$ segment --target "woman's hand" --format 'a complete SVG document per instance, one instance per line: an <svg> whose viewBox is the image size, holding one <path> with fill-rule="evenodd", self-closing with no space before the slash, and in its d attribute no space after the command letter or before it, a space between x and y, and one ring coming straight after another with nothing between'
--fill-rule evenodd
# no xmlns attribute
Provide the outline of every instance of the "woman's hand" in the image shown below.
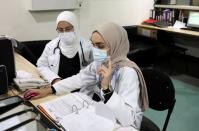
<svg viewBox="0 0 199 131"><path fill-rule="evenodd" d="M108 66L109 67L107 67L102 64L99 68L97 72L100 76L102 76L101 86L103 89L104 90L105 90L109 88L109 84L111 77L110 79L112 72L112 66L111 61L109 58Z"/></svg>
<svg viewBox="0 0 199 131"><path fill-rule="evenodd" d="M52 90L50 84L48 87L37 89L30 89L26 90L23 94L24 99L28 100L32 99L36 99L44 97L50 94L52 94Z"/></svg>

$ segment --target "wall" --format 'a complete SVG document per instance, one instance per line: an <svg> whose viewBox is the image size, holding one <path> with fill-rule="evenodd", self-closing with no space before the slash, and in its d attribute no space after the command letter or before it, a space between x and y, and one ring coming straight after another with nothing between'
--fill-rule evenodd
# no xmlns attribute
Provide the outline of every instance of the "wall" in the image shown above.
<svg viewBox="0 0 199 131"><path fill-rule="evenodd" d="M20 41L35 40L50 39L54 38L57 34L55 30L55 22L56 18L60 11L53 11L35 12L31 12L27 11L25 5L27 0L1 0L0 9L0 34L6 34L15 38ZM80 9L73 12L78 16L79 20L80 29L83 36L88 38L91 31L96 28L97 25L101 25L103 23L112 21L122 25L129 25L138 24L149 16L149 11L153 5L153 0L146 0L142 1L138 0L84 0L83 7Z"/></svg>
<svg viewBox="0 0 199 131"><path fill-rule="evenodd" d="M88 36L88 33L92 32L92 31L97 28L95 27L102 24L106 22L113 22L117 23L121 25L129 25L140 24L143 20L148 18L149 16L149 10L153 8L153 0L87 0L84 4L84 5L80 12L80 26L81 31L84 35ZM88 27L87 25L89 25L89 29Z"/></svg>

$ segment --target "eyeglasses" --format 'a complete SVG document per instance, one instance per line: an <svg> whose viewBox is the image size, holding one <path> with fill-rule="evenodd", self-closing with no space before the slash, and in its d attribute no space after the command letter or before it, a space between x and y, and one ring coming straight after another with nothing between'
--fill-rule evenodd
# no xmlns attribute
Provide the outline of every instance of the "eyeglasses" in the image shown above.
<svg viewBox="0 0 199 131"><path fill-rule="evenodd" d="M57 27L56 31L59 33L68 32L73 31L74 30L73 26L68 26L70 27L63 28Z"/></svg>

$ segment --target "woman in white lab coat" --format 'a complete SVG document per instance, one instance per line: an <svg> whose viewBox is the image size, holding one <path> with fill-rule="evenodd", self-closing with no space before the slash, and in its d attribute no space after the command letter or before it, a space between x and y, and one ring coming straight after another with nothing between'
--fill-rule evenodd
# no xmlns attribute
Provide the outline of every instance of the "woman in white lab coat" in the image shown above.
<svg viewBox="0 0 199 131"><path fill-rule="evenodd" d="M45 89L32 89L27 91L26 95L33 93L38 93L34 98L38 98L43 97L51 93L60 94L67 93L79 88L84 89L92 95L97 94L101 97L101 101L102 101L111 109L118 121L122 126L139 129L142 120L143 112L148 106L148 98L147 91L144 79L142 74L140 70L136 64L128 59L127 58L127 54L129 50L129 43L126 31L122 27L112 23L109 23L104 25L100 28L93 32L91 39L93 43L93 55L94 61L84 69L80 71L80 73L69 78L60 81L56 83L52 86Z"/></svg>
<svg viewBox="0 0 199 131"><path fill-rule="evenodd" d="M38 60L37 63L37 68L39 72L45 80L46 79L49 83L53 84L61 79L63 79L71 76L78 73L80 69L81 69L86 66L91 62L91 55L92 45L90 40L86 40L82 38L80 38L79 33L77 21L76 17L72 12L68 11L64 11L59 14L57 18L56 25L57 23L57 29L56 29L59 34L59 36L48 43L45 48L42 54Z"/></svg>

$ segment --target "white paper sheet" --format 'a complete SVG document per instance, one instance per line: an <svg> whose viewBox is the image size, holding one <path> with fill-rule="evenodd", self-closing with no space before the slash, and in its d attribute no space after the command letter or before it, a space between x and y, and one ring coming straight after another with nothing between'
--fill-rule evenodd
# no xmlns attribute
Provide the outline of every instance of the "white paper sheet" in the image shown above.
<svg viewBox="0 0 199 131"><path fill-rule="evenodd" d="M173 28L180 29L180 28L184 28L186 24L182 22L176 20L175 25L174 23Z"/></svg>
<svg viewBox="0 0 199 131"><path fill-rule="evenodd" d="M54 120L59 121L65 116L73 112L72 107L74 105L76 106L79 111L82 107L83 109L83 103L85 103L92 104L93 102L90 97L87 96L81 93L72 93L67 95L66 95L53 100L48 102L43 103L38 106L40 106L45 109L45 110Z"/></svg>
<svg viewBox="0 0 199 131"><path fill-rule="evenodd" d="M85 131L111 131L113 130L115 125L115 121L111 121L111 120L104 117L96 114L94 106L89 106L88 108L84 108L80 110L77 114L75 113L70 114L62 119L61 124L66 130L71 131L80 131L78 130Z"/></svg>

